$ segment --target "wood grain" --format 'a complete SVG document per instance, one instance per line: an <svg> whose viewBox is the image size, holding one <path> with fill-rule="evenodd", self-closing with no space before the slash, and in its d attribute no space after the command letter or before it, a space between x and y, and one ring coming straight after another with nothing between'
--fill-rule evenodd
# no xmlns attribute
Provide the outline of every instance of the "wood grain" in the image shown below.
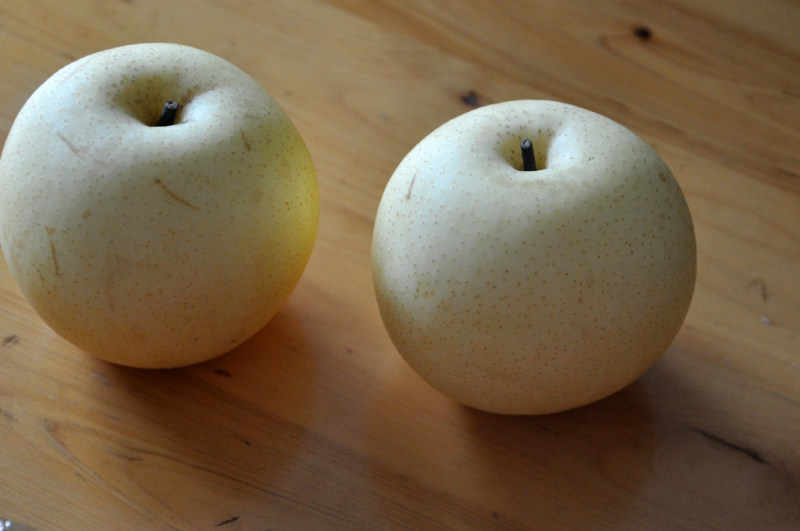
<svg viewBox="0 0 800 531"><path fill-rule="evenodd" d="M303 279L279 315L241 348L207 363L172 371L134 371L92 359L52 333L23 300L3 261L0 272L0 514L45 529L512 529L623 528L800 529L800 64L800 5L792 0L508 2L289 0L260 3L230 0L39 1L5 0L0 5L0 139L4 139L23 101L58 68L87 53L131 42L172 41L193 45L225 57L250 73L281 102L305 137L319 170L322 215L317 245ZM696 223L699 255L698 285L685 326L661 361L630 387L596 404L557 415L524 418L489 415L458 406L420 380L396 353L382 326L372 291L369 251L372 223L382 189L401 157L431 129L474 106L517 98L555 98L599 111L639 132L665 158L685 191Z"/></svg>

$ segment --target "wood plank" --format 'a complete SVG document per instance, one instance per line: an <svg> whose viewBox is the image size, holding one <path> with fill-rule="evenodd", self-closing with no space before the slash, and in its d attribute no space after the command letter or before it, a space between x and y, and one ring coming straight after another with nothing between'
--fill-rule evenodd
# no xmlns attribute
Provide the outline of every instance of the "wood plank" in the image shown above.
<svg viewBox="0 0 800 531"><path fill-rule="evenodd" d="M509 2L282 0L266 3L229 0L78 2L8 0L0 3L0 135L4 140L18 109L37 86L62 65L91 52L130 42L173 41L193 45L223 56L250 73L281 102L306 139L318 169L321 193L321 222L316 248L303 278L283 310L251 340L227 355L192 367L167 371L132 370L89 358L46 327L21 296L3 260L0 265L0 514L45 529L312 529L746 528L800 528L800 289L800 126L800 5L791 0ZM565 413L535 417L497 416L462 408L427 385L399 358L382 325L372 290L370 250L372 224L383 187L404 154L437 125L477 105L519 98L564 99L610 116L640 133L669 163L686 194L696 225L699 255L698 285L685 326L663 358L637 382L603 401ZM641 26L650 29L649 39L635 34Z"/></svg>

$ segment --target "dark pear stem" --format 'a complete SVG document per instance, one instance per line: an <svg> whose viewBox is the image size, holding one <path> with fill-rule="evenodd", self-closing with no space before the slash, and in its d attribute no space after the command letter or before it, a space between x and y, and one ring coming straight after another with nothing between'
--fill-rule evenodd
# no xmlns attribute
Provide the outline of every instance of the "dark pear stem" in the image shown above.
<svg viewBox="0 0 800 531"><path fill-rule="evenodd" d="M168 100L164 105L160 116L155 126L158 127L169 126L174 124L180 106L178 102L173 100Z"/></svg>
<svg viewBox="0 0 800 531"><path fill-rule="evenodd" d="M536 171L537 169L535 157L535 153L530 139L525 138L520 141L520 146L524 171Z"/></svg>

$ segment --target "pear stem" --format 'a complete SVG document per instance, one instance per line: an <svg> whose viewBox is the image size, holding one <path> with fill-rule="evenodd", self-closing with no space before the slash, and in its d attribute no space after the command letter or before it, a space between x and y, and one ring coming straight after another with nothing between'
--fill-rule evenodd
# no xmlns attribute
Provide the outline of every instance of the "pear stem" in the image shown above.
<svg viewBox="0 0 800 531"><path fill-rule="evenodd" d="M173 100L168 100L164 105L160 116L155 126L158 127L169 126L174 124L180 106L178 102Z"/></svg>
<svg viewBox="0 0 800 531"><path fill-rule="evenodd" d="M521 151L523 166L523 171L536 171L537 169L535 157L535 153L533 148L531 140L527 138L523 138L520 143L520 147Z"/></svg>

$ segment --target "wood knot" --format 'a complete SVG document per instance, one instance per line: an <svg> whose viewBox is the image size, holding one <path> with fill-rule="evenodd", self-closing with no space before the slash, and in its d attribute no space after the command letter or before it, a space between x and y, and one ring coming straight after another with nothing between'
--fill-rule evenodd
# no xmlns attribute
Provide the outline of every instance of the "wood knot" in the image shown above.
<svg viewBox="0 0 800 531"><path fill-rule="evenodd" d="M469 90L469 91L461 95L461 101L466 105L472 107L480 107L481 103L477 93L473 90Z"/></svg>
<svg viewBox="0 0 800 531"><path fill-rule="evenodd" d="M652 30L648 27L644 25L640 25L633 29L633 33L640 41L645 42L652 40Z"/></svg>

